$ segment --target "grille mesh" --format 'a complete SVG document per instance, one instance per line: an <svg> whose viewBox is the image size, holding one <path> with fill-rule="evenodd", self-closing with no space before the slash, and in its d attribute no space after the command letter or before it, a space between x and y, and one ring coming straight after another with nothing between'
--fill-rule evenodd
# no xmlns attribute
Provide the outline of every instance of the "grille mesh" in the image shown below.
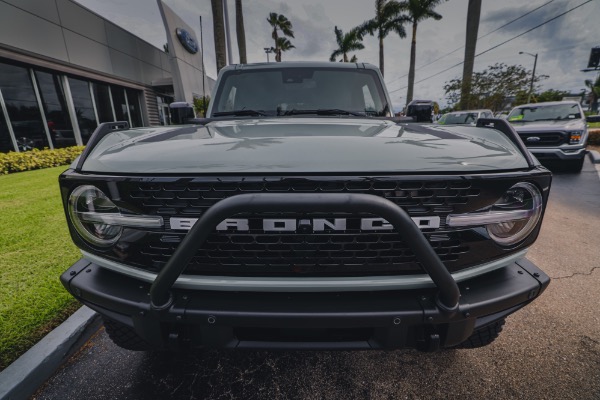
<svg viewBox="0 0 600 400"><path fill-rule="evenodd" d="M374 216L337 213L325 215L301 213L276 213L239 215L234 218L246 218L260 222L261 218L347 218L349 229L342 231L273 233L254 228L246 232L231 230L212 233L185 270L187 274L245 276L358 276L420 273L422 270L411 249L407 247L397 233L383 230L366 232L359 229L359 218ZM213 180L190 179L186 182L130 182L125 190L127 201L147 213L162 215L167 222L170 216L198 217L208 208L220 200L240 193L363 193L381 196L404 208L412 216L440 216L441 228L445 227L445 218L458 205L465 205L470 199L479 195L480 189L472 187L471 181L415 181L328 179L321 180L256 178L226 181L221 178ZM170 231L169 234L157 235L145 242L139 250L145 265L151 265L157 270L163 266L176 249L185 232ZM456 234L448 233L437 236L433 230L423 230L436 252L444 263L456 262L469 248Z"/></svg>
<svg viewBox="0 0 600 400"><path fill-rule="evenodd" d="M568 143L569 137L565 132L555 131L557 132L544 132L522 133L519 134L521 138L524 142L527 147L552 146L556 146L560 145L564 143ZM540 140L531 141L527 139L530 137L535 137Z"/></svg>

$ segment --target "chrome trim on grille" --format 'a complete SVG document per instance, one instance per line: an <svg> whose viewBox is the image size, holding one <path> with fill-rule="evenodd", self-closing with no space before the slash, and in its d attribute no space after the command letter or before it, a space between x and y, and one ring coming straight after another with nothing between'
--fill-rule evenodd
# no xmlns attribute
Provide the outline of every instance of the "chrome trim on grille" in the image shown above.
<svg viewBox="0 0 600 400"><path fill-rule="evenodd" d="M411 289L435 287L429 275L396 276L323 278L269 278L259 277L199 276L181 275L174 284L174 288L200 290L238 291L281 292L323 292L389 290ZM509 265L526 256L527 248L503 258L451 274L453 278L458 282L478 276ZM89 261L107 269L150 283L154 281L157 275L137 268L105 259L82 250L83 257Z"/></svg>
<svg viewBox="0 0 600 400"><path fill-rule="evenodd" d="M446 222L449 227L457 227L478 226L499 223L516 220L527 219L536 213L537 207L536 209L526 210L520 210L500 212L471 213L467 214L451 214L447 216Z"/></svg>
<svg viewBox="0 0 600 400"><path fill-rule="evenodd" d="M118 214L112 214L108 213L104 214L95 212L76 212L77 215L82 221L90 223L99 223L126 227L143 228L160 228L164 225L162 216L145 216L141 215L137 216L133 216Z"/></svg>

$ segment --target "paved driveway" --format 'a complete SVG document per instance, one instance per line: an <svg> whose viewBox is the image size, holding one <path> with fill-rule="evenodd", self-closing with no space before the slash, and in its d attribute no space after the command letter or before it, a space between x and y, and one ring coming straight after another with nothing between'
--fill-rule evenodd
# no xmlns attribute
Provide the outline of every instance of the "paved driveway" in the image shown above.
<svg viewBox="0 0 600 400"><path fill-rule="evenodd" d="M359 398L382 399L485 399L600 399L600 180L594 167L587 161L581 174L556 174L541 235L528 256L554 279L548 289L537 301L510 317L500 338L493 345L477 350L453 350L430 354L413 351L331 352L198 352L177 357L131 352L115 347L102 330L37 393L36 399L227 399L231 398L250 399L342 399Z"/></svg>

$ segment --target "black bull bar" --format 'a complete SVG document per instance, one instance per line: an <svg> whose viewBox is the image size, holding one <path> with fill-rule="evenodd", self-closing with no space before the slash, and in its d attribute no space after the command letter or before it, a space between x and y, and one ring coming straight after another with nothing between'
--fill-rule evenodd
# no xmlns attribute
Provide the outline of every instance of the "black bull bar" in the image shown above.
<svg viewBox="0 0 600 400"><path fill-rule="evenodd" d="M306 193L302 194L288 193L260 193L235 195L220 201L207 210L194 225L182 241L175 252L155 279L150 290L152 308L156 310L166 309L172 304L173 300L170 290L195 254L198 248L219 223L229 217L239 213L282 212L330 212L369 213L383 218L390 223L415 254L418 260L439 290L436 300L437 306L445 313L452 314L458 310L460 292L457 284L429 243L421 231L404 210L389 200L378 196L367 194L337 193Z"/></svg>

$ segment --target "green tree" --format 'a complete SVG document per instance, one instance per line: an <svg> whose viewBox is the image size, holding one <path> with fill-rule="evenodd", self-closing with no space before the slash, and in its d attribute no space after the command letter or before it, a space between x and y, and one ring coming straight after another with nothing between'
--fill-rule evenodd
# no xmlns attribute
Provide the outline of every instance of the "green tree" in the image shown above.
<svg viewBox="0 0 600 400"><path fill-rule="evenodd" d="M507 65L503 63L498 63L488 66L483 72L475 72L472 77L471 104L473 108L486 108L494 111L498 111L503 109L511 99L515 98L512 104L520 102L520 96L526 100L532 72L519 65ZM456 78L444 84L444 89L449 103L457 106L460 100L462 85L462 79ZM548 77L544 75L535 75L534 84L538 83Z"/></svg>
<svg viewBox="0 0 600 400"><path fill-rule="evenodd" d="M226 55L225 32L224 26L223 5L222 0L211 0L211 4L213 20L213 27L215 50L217 73L227 64Z"/></svg>
<svg viewBox="0 0 600 400"><path fill-rule="evenodd" d="M293 27L291 22L284 15L271 12L267 20L273 29L272 33L272 37L276 46L272 48L275 54L275 58L277 62L281 62L281 53L294 47L289 40L284 37L280 38L278 32L280 31L285 36L289 37L294 38ZM279 45L286 45L287 49L285 50L281 49ZM280 39L286 39L284 40L278 40Z"/></svg>
<svg viewBox="0 0 600 400"><path fill-rule="evenodd" d="M199 97L194 97L193 100L193 105L194 109L199 116L200 114L203 118L204 117L206 116L206 112L209 106L210 102L210 96L201 96Z"/></svg>
<svg viewBox="0 0 600 400"><path fill-rule="evenodd" d="M408 105L413 99L413 97L415 74L416 48L416 42L417 28L419 23L427 19L432 18L436 20L441 20L442 16L434 11L435 7L445 0L407 0L400 3L400 8L408 13L408 17L412 25L412 30L411 51L409 72L408 81L407 97L406 101Z"/></svg>
<svg viewBox="0 0 600 400"><path fill-rule="evenodd" d="M376 14L374 18L366 21L357 28L357 34L361 40L366 33L372 36L377 36L379 43L379 69L384 76L384 40L390 32L395 32L402 38L406 37L406 32L403 25L409 18L401 14L401 10L400 3L395 0L375 0Z"/></svg>
<svg viewBox="0 0 600 400"><path fill-rule="evenodd" d="M236 34L238 46L239 55L240 59L240 64L247 64L246 44L244 22L243 17L242 0L235 0L236 20Z"/></svg>
<svg viewBox="0 0 600 400"><path fill-rule="evenodd" d="M592 79L585 80L585 84L590 90L591 94L590 108L588 108L592 111L598 111L598 101L600 98L600 76L599 74L595 81L590 80Z"/></svg>
<svg viewBox="0 0 600 400"><path fill-rule="evenodd" d="M282 53L296 47L286 38L284 37L278 37L276 43L276 47L271 49L275 54L275 58L277 62L281 62L282 60Z"/></svg>
<svg viewBox="0 0 600 400"><path fill-rule="evenodd" d="M533 96L536 102L561 101L565 97L570 95L570 91L566 91L551 89L547 90Z"/></svg>
<svg viewBox="0 0 600 400"><path fill-rule="evenodd" d="M338 47L335 51L331 53L330 61L336 61L337 57L341 55L343 62L348 62L348 53L352 51L360 50L364 49L364 45L362 44L361 40L358 35L358 28L351 29L348 33L344 34L342 30L337 28L337 25L334 30ZM355 59L355 55L353 58Z"/></svg>

